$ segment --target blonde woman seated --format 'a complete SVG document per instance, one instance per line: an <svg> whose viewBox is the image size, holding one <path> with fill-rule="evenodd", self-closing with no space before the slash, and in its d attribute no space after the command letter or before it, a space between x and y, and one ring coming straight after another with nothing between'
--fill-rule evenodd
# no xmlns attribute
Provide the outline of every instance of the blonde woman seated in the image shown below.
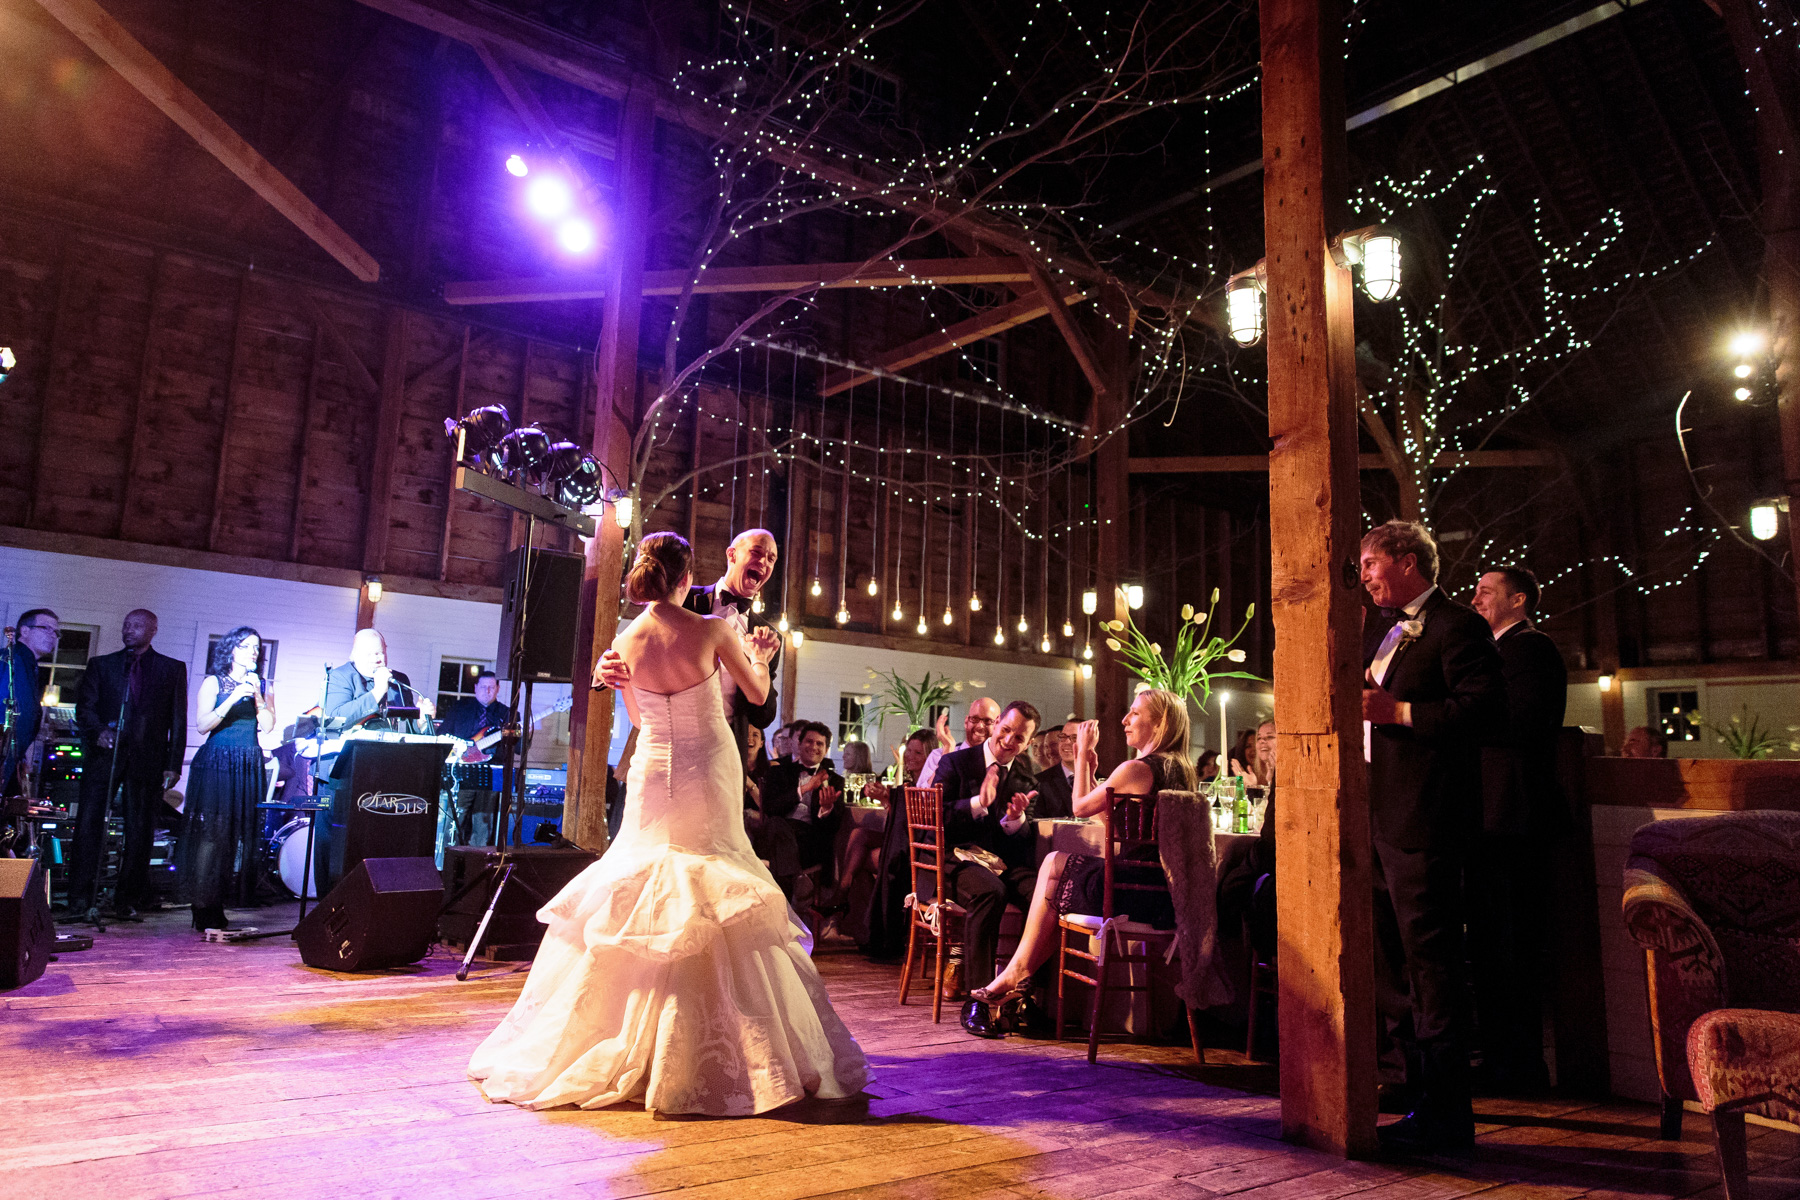
<svg viewBox="0 0 1800 1200"><path fill-rule="evenodd" d="M1188 755L1189 722L1184 701L1167 690L1149 689L1139 693L1122 721L1126 741L1137 755L1118 765L1104 781L1096 781L1098 721L1086 721L1077 726L1073 816L1096 817L1107 808L1108 792L1140 794L1196 788L1194 769ZM1104 866L1101 856L1053 852L1043 861L1021 939L1010 961L988 986L972 992L971 1010L978 1004L991 1007L1029 990L1032 975L1053 953L1058 916L1070 913L1099 915L1103 906ZM1132 893L1131 919L1161 928L1174 927L1173 905L1167 893ZM1115 882L1167 883L1161 864L1156 861L1115 860ZM991 1012L965 1014L965 1027L991 1027Z"/></svg>

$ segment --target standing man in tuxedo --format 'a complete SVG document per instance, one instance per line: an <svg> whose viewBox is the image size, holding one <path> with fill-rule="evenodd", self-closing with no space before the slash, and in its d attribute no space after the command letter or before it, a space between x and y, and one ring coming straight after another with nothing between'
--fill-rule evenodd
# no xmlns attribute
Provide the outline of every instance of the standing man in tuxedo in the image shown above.
<svg viewBox="0 0 1800 1200"><path fill-rule="evenodd" d="M99 922L98 886L105 845L105 818L113 794L120 794L124 839L112 904L114 919L136 920L138 910L157 907L150 892L149 867L153 836L164 793L180 775L187 743L187 665L151 649L158 622L155 614L140 608L125 615L122 625L123 650L90 659L79 683L75 719L84 752L69 890L69 910Z"/></svg>
<svg viewBox="0 0 1800 1200"><path fill-rule="evenodd" d="M54 655L60 635L60 623L56 613L46 608L25 610L19 617L14 644L4 665L5 677L0 680L0 705L6 705L12 716L11 740L0 750L4 752L4 777L0 777L0 798L21 794L21 778L34 747L41 723L39 662Z"/></svg>
<svg viewBox="0 0 1800 1200"><path fill-rule="evenodd" d="M1034 705L1015 700L1001 710L986 741L947 753L939 762L933 784L942 788L946 843L952 847L984 850L999 859L999 870L968 860L952 864L947 883L953 897L967 912L964 922L963 979L946 982L946 998L955 998L972 987L985 986L994 976L999 927L1008 901L1028 910L1035 883L1036 829L1032 822L1038 785L1021 755L1041 719Z"/></svg>
<svg viewBox="0 0 1800 1200"><path fill-rule="evenodd" d="M770 872L791 900L799 873L812 867L822 867L820 887L830 887L837 835L845 812L838 802L843 792L843 781L826 757L832 732L822 723L807 721L797 730L795 758L772 767L765 779L762 794L763 820L754 837L756 852L770 863Z"/></svg>
<svg viewBox="0 0 1800 1200"><path fill-rule="evenodd" d="M724 616L731 621L746 644L751 629L773 627L763 615L752 611L752 601L773 577L779 554L773 534L763 528L741 532L727 547L727 570L714 585L690 588L684 607L699 614ZM765 728L773 722L778 712L778 695L773 683L780 661L780 648L769 662L771 685L764 703L752 704L739 692L728 674L721 671L720 681L726 716L736 739L741 759L745 756L749 727ZM594 688L619 688L630 682L630 670L621 657L609 646L596 663L593 679Z"/></svg>
<svg viewBox="0 0 1800 1200"><path fill-rule="evenodd" d="M1038 795L1035 815L1040 818L1066 818L1072 816L1073 769L1076 751L1076 731L1080 722L1071 720L1063 724L1060 728L1045 735L1047 744L1052 753L1052 763L1036 775Z"/></svg>
<svg viewBox="0 0 1800 1200"><path fill-rule="evenodd" d="M1522 568L1507 566L1489 570L1480 577L1472 603L1490 627L1501 661L1506 697L1506 717L1488 729L1482 751L1483 821L1471 853L1467 871L1468 925L1475 1000L1488 1086L1504 1094L1543 1092L1550 1082L1543 1054L1542 978L1548 966L1540 951L1553 861L1551 844L1566 832L1570 821L1555 769L1567 694L1567 667L1554 641L1532 625L1541 590L1534 574Z"/></svg>
<svg viewBox="0 0 1800 1200"><path fill-rule="evenodd" d="M1467 1148L1473 1144L1464 973L1462 886L1466 848L1480 821L1480 744L1505 712L1500 661L1485 620L1437 588L1438 552L1430 533L1415 522L1391 521L1366 533L1361 545L1361 580L1381 616L1365 623L1363 717L1370 725L1370 806L1374 848L1374 915L1378 1001L1388 1034L1405 1054L1412 1109L1406 1117L1380 1129L1383 1147L1401 1152Z"/></svg>

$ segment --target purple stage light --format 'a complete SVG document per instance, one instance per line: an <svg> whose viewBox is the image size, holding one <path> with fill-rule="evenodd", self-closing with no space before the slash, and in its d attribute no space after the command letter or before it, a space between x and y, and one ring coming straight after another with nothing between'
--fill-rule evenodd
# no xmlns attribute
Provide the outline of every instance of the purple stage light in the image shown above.
<svg viewBox="0 0 1800 1200"><path fill-rule="evenodd" d="M562 216L571 208L574 198L572 190L566 181L554 175L544 175L533 179L526 189L526 204L532 213L542 219L549 220Z"/></svg>
<svg viewBox="0 0 1800 1200"><path fill-rule="evenodd" d="M529 172L529 167L525 159L519 153L513 153L506 159L505 166L508 172L516 177L525 177Z"/></svg>
<svg viewBox="0 0 1800 1200"><path fill-rule="evenodd" d="M585 253L594 247L596 240L595 230L591 222L581 218L573 218L563 223L558 229L556 235L559 245L567 252L573 254Z"/></svg>

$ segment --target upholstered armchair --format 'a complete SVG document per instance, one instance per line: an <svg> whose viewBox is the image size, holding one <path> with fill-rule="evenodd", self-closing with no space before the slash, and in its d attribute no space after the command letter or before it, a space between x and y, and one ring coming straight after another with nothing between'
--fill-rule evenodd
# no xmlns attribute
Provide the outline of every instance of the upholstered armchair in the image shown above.
<svg viewBox="0 0 1800 1200"><path fill-rule="evenodd" d="M1749 1110L1792 1121L1800 1086L1800 1034L1800 972L1800 813L1756 811L1654 821L1634 834L1624 876L1623 917L1632 936L1645 950L1652 1036L1663 1096L1662 1136L1679 1137L1682 1101L1696 1100L1712 1115L1729 1184L1733 1130L1739 1167L1743 1159L1742 1114Z"/></svg>

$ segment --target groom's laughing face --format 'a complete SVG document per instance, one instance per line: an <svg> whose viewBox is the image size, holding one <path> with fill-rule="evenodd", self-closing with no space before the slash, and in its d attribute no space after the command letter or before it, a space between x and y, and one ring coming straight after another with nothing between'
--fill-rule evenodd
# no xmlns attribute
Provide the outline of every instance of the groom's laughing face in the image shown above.
<svg viewBox="0 0 1800 1200"><path fill-rule="evenodd" d="M773 578L778 555L774 538L764 530L745 532L732 542L727 551L728 566L725 575L725 587L737 595L754 596Z"/></svg>

